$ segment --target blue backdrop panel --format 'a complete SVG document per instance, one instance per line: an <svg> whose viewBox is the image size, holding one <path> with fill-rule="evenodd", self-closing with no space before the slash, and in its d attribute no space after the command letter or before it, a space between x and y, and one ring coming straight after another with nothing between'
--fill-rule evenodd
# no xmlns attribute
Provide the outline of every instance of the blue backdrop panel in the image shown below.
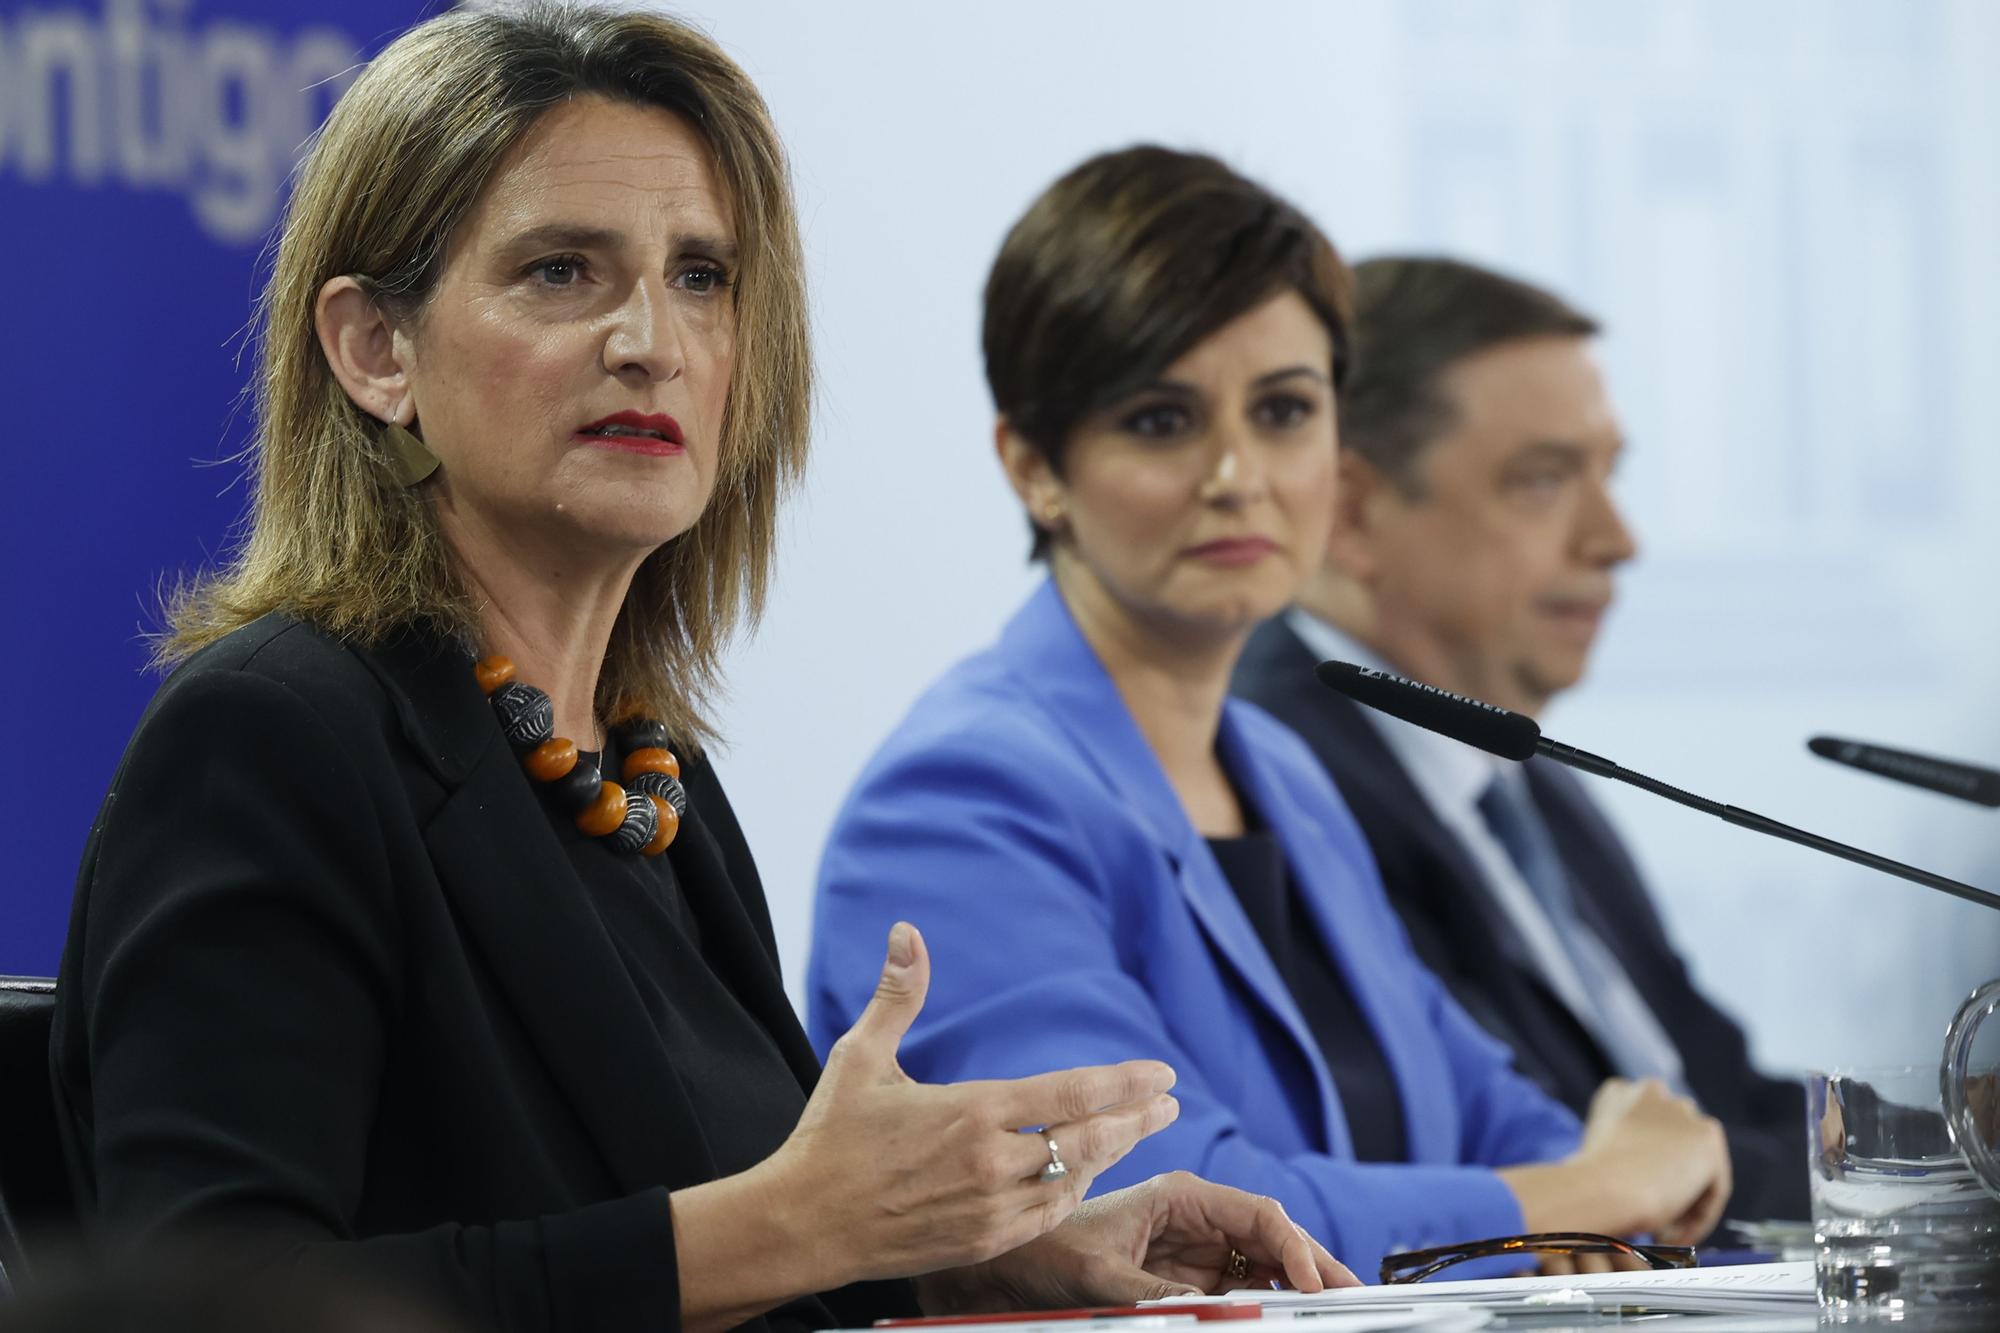
<svg viewBox="0 0 2000 1333"><path fill-rule="evenodd" d="M41 0L0 0L0 372L8 421L0 694L13 718L4 731L6 866L0 873L0 972L51 973L57 963L80 850L130 730L158 682L144 667L162 583L221 552L246 500L236 455L248 435L249 409L238 402L251 368L243 336L287 178L301 145L367 56L434 6L411 0Z"/></svg>

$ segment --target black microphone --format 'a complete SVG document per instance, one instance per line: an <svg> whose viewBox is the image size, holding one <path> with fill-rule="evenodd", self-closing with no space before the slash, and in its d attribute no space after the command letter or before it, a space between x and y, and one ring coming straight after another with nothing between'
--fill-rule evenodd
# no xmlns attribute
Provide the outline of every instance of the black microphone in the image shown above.
<svg viewBox="0 0 2000 1333"><path fill-rule="evenodd" d="M1880 776L1991 808L2000 808L2000 771L1842 738L1820 736L1809 739L1808 748L1820 757Z"/></svg>
<svg viewBox="0 0 2000 1333"><path fill-rule="evenodd" d="M1740 808L1715 802L1619 766L1609 759L1545 738L1533 718L1391 674L1339 661L1323 661L1314 671L1321 683L1359 703L1509 760L1525 760L1538 754L1581 771L1623 782L1734 824L1810 848L1992 908L2000 909L2000 895L1805 831Z"/></svg>

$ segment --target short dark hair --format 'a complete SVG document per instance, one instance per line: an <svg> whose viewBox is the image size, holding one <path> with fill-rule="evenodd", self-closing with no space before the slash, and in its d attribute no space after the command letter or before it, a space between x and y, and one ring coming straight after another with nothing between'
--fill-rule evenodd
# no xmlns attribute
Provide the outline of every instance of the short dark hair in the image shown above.
<svg viewBox="0 0 2000 1333"><path fill-rule="evenodd" d="M1598 322L1543 288L1449 257L1390 257L1370 259L1354 267L1356 363L1342 403L1342 442L1411 494L1420 490L1414 463L1424 446L1452 421L1452 405L1438 388L1438 379L1451 365L1472 354L1517 339L1546 336L1590 337L1601 331Z"/></svg>
<svg viewBox="0 0 2000 1333"><path fill-rule="evenodd" d="M1346 378L1352 306L1352 277L1327 237L1296 207L1210 156L1145 145L1092 157L1045 189L1010 230L991 269L984 296L983 348L987 378L998 412L1059 474L1067 438L1081 420L1136 391L1209 335L1281 290L1296 290L1326 326L1333 344L1332 378L1337 388ZM1047 534L1032 521L1035 558L1046 553Z"/></svg>

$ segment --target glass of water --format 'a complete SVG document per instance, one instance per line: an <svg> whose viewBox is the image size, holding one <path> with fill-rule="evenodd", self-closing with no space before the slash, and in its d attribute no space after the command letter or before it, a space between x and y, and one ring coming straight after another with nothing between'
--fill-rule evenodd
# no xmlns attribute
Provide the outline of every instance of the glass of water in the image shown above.
<svg viewBox="0 0 2000 1333"><path fill-rule="evenodd" d="M1807 1080L1816 1276L1822 1316L1829 1322L1913 1322L1928 1327L2000 1327L2000 1197L1984 1184L1947 1126L1940 1068L1935 1065L1815 1074Z"/></svg>

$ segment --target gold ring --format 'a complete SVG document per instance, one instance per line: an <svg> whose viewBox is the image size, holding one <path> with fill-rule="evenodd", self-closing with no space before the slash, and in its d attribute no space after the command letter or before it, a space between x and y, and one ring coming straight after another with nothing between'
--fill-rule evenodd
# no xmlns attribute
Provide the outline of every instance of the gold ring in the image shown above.
<svg viewBox="0 0 2000 1333"><path fill-rule="evenodd" d="M1247 1256L1239 1250L1231 1248L1225 1270L1226 1276L1232 1280L1239 1281L1247 1280L1249 1273L1249 1262Z"/></svg>

